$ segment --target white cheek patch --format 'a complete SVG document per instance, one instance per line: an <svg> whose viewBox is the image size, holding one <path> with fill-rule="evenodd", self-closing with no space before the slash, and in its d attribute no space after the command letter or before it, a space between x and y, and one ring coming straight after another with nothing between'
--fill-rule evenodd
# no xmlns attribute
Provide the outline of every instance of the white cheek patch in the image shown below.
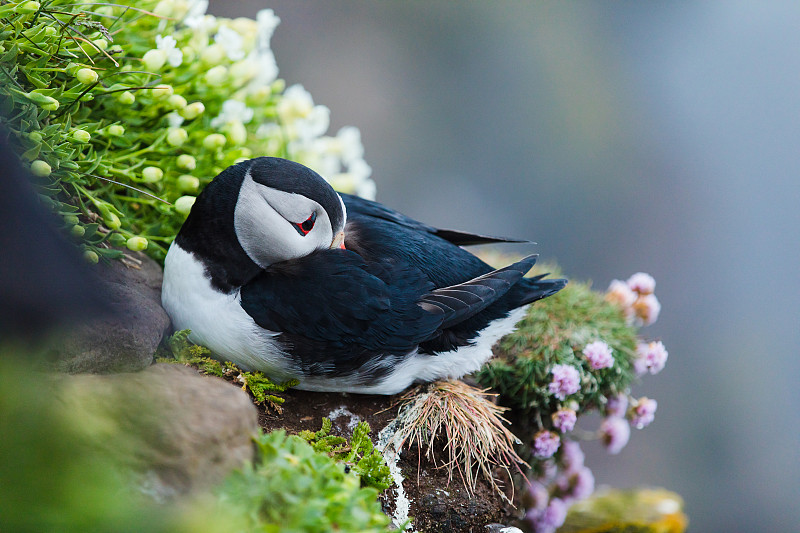
<svg viewBox="0 0 800 533"><path fill-rule="evenodd" d="M273 189L256 183L248 172L244 178L234 212L234 228L240 244L250 258L263 268L275 263L305 256L316 250L329 247L333 239L333 235L328 215L317 202L301 195ZM292 224L304 222L314 211L318 214L314 227L307 235L302 236L293 228Z"/></svg>

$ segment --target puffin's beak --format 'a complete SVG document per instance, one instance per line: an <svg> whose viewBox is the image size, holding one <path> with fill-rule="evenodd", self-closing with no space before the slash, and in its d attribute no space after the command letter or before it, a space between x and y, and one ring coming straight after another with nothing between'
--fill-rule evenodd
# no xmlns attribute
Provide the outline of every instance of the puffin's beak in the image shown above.
<svg viewBox="0 0 800 533"><path fill-rule="evenodd" d="M345 249L344 238L345 236L343 231L340 231L334 238L330 247L331 249L336 248Z"/></svg>

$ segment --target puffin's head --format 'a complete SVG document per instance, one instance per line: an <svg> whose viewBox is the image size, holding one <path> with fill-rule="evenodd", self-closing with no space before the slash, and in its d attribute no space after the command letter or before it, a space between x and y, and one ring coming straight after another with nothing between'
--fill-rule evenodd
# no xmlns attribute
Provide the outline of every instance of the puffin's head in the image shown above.
<svg viewBox="0 0 800 533"><path fill-rule="evenodd" d="M262 268L275 263L308 255L317 250L344 246L345 209L342 200L327 182L315 172L305 166L283 159L262 157L252 161L242 181L233 214L234 229L242 247L250 258Z"/></svg>
<svg viewBox="0 0 800 533"><path fill-rule="evenodd" d="M272 264L305 256L319 250L344 246L345 207L340 197L324 179L312 170L300 164L280 158L260 157L231 166L215 177L198 197L176 239L181 247L202 257L212 271L212 276L219 285L236 285L252 276L254 270L262 269ZM214 275L217 267L223 271Z"/></svg>

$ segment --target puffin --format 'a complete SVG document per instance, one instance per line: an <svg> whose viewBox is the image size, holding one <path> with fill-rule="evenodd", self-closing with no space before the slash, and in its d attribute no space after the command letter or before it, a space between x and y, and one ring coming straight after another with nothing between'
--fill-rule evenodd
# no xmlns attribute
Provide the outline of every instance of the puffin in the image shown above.
<svg viewBox="0 0 800 533"><path fill-rule="evenodd" d="M478 370L492 355L492 344L514 329L530 304L562 290L567 280L524 276L536 262L535 254L496 270L462 247L475 244L524 241L439 229L413 219L376 202L335 191L318 173L296 162L274 157L259 157L234 164L215 177L198 196L165 258L161 301L177 330L190 329L189 341L208 347L216 357L247 371L260 371L274 381L300 380L297 389L391 395L402 391L414 383L457 378Z"/></svg>

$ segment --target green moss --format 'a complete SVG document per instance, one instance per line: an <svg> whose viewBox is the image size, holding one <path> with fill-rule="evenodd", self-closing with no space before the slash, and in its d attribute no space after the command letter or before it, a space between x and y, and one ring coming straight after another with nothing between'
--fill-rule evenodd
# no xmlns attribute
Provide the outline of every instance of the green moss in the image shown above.
<svg viewBox="0 0 800 533"><path fill-rule="evenodd" d="M581 374L581 391L566 398L578 403L582 411L604 406L607 397L626 392L634 376L632 365L637 344L636 329L628 324L620 307L604 300L603 294L591 290L590 284L571 281L562 291L532 305L516 331L503 338L495 348L496 357L489 361L477 374L479 383L500 393L502 403L527 413L544 415L556 410L562 403L549 392L548 385L552 378L550 371L555 364L567 364L578 368ZM614 363L610 368L593 370L580 352L587 344L596 340L605 341L613 349Z"/></svg>
<svg viewBox="0 0 800 533"><path fill-rule="evenodd" d="M382 455L374 447L369 437L371 429L368 423L364 421L358 422L349 443L345 438L329 434L332 427L331 419L323 418L322 427L318 432L303 431L298 435L311 445L315 451L327 454L333 458L346 464L361 477L362 486L370 486L382 491L390 487L393 483L389 469Z"/></svg>

